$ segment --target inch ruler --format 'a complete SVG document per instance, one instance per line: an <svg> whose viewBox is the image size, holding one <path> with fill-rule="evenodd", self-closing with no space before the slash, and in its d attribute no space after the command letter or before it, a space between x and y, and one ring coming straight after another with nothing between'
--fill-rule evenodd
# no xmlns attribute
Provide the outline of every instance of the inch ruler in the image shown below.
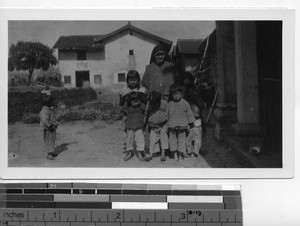
<svg viewBox="0 0 300 226"><path fill-rule="evenodd" d="M7 226L243 226L242 211L241 190L239 185L192 185L148 184L130 184L66 183L35 183L27 184L23 183L19 184L10 183L8 184L0 184L0 225Z"/></svg>

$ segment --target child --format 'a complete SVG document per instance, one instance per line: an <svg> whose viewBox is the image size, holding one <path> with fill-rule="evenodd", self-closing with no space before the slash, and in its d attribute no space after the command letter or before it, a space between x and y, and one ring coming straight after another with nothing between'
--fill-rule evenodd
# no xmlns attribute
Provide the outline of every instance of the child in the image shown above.
<svg viewBox="0 0 300 226"><path fill-rule="evenodd" d="M200 148L201 150L202 140L202 125L201 114L200 110L197 105L191 105L191 109L194 115L195 120L193 128L191 128L187 138L187 155L191 156L193 154L196 158L200 152L201 153Z"/></svg>
<svg viewBox="0 0 300 226"><path fill-rule="evenodd" d="M52 96L47 95L45 98L42 109L39 114L40 120L40 127L42 131L42 135L44 146L48 154L47 157L48 160L54 160L57 155L53 153L55 148L56 132L56 130L59 124L55 117L53 113L54 100L53 100Z"/></svg>
<svg viewBox="0 0 300 226"><path fill-rule="evenodd" d="M181 86L177 84L173 84L170 88L170 92L171 98L170 102L168 104L167 112L168 122L169 138L170 146L170 150L176 161L183 158L186 153L186 134L193 125L193 123L195 120L189 104L182 98L183 94L183 90Z"/></svg>
<svg viewBox="0 0 300 226"><path fill-rule="evenodd" d="M131 71L128 71L126 79L126 84L123 88L120 94L119 106L123 106L126 102L127 95L132 92L137 92L138 95L141 101L145 106L147 102L147 89L140 84L140 76L138 72L134 70L129 70Z"/></svg>
<svg viewBox="0 0 300 226"><path fill-rule="evenodd" d="M153 91L149 93L149 99L148 104L146 108L147 109L146 113L146 118L148 118L148 120L150 132L150 143L149 154L146 158L146 161L150 161L153 157L154 153L158 153L161 147L161 161L165 161L166 160L165 155L165 150L168 149L168 138L166 130L166 126L167 120L166 114L167 102L163 100L161 100L161 94L155 91ZM147 115L148 114L149 114L149 118Z"/></svg>
<svg viewBox="0 0 300 226"><path fill-rule="evenodd" d="M127 97L126 100L126 104L122 107L121 112L126 118L125 123L125 128L127 136L126 140L127 148L127 154L124 158L124 161L127 161L133 157L133 149L134 141L136 145L136 149L138 153L138 157L140 161L144 161L143 153L144 151L145 145L143 128L144 122L144 118L145 106L141 101L137 92L130 92Z"/></svg>

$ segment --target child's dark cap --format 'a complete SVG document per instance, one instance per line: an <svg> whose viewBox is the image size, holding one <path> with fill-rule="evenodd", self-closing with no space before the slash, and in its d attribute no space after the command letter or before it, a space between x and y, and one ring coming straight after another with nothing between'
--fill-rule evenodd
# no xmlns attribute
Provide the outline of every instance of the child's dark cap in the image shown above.
<svg viewBox="0 0 300 226"><path fill-rule="evenodd" d="M169 93L172 94L178 91L182 93L183 91L183 87L181 85L177 84L172 84L174 85L171 85L169 89Z"/></svg>

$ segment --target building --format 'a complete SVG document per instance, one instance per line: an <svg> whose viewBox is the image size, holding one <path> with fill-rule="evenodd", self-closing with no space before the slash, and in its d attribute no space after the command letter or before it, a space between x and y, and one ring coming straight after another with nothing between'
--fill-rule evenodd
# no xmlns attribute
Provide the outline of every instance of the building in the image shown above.
<svg viewBox="0 0 300 226"><path fill-rule="evenodd" d="M58 39L53 48L58 49L58 63L60 72L62 76L65 87L83 87L87 83L94 88L107 88L113 91L119 91L126 81L126 74L129 70L133 69L138 71L142 77L146 66L150 61L150 56L153 49L158 43L164 45L169 49L171 46L172 42L142 30L134 26L129 22L127 25L106 35L70 36L62 36Z"/></svg>
<svg viewBox="0 0 300 226"><path fill-rule="evenodd" d="M207 55L212 55L216 53L216 72L212 73L218 92L215 115L218 119L221 127L221 137L224 131L223 136L234 146L240 145L243 150L248 150L249 145L258 144L262 146L263 154L268 155L273 162L269 165L260 167L282 167L282 21L217 21L215 34L216 40L216 46L215 51ZM213 56L207 56L207 59L213 59ZM230 129L228 134L228 130L222 130L222 128Z"/></svg>
<svg viewBox="0 0 300 226"><path fill-rule="evenodd" d="M203 40L198 49L199 57L199 64L191 71L193 76L195 79L194 83L195 87L195 92L201 97L203 102L205 106L209 107L212 103L215 95L217 80L217 63L216 40L216 28L207 38Z"/></svg>
<svg viewBox="0 0 300 226"><path fill-rule="evenodd" d="M185 73L189 72L195 67L199 64L199 57L198 50L203 40L199 39L177 39L173 44L173 45L170 52L171 57L174 61L178 71L179 71L183 77Z"/></svg>

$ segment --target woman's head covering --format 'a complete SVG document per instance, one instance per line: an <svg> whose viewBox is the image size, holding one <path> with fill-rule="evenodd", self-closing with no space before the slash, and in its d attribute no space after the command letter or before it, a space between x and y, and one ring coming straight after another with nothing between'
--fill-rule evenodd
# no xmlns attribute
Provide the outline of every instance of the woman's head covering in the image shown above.
<svg viewBox="0 0 300 226"><path fill-rule="evenodd" d="M150 63L152 63L156 61L155 56L157 53L161 52L165 53L165 61L168 60L168 51L166 47L160 44L158 45L156 45L153 50L151 54Z"/></svg>

